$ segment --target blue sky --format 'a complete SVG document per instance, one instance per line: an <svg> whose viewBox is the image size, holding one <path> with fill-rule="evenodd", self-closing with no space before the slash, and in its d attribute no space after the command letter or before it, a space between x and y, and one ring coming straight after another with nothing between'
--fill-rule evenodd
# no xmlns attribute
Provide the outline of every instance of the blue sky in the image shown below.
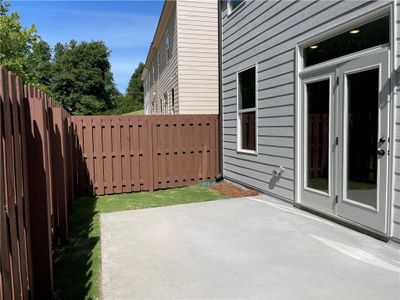
<svg viewBox="0 0 400 300"><path fill-rule="evenodd" d="M11 1L11 11L15 10L19 12L23 26L36 25L39 35L52 46L58 42L65 43L72 39L80 41L103 40L111 51L111 63L115 81L119 90L125 92L129 79L139 62L144 62L157 25L158 20L163 4L163 0L152 1Z"/></svg>

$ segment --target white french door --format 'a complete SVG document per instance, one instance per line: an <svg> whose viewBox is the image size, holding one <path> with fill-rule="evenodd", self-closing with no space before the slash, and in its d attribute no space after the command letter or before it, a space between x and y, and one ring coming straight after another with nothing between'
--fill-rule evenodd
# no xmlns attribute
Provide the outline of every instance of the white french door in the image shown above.
<svg viewBox="0 0 400 300"><path fill-rule="evenodd" d="M383 233L386 231L388 150L389 139L388 128L389 115L388 102L389 96L388 51L384 50L356 58L342 64L301 75L302 89L302 133L301 140L302 149L301 204L347 219Z"/></svg>
<svg viewBox="0 0 400 300"><path fill-rule="evenodd" d="M339 145L339 170L338 175L341 179L339 183L338 215L381 232L386 232L387 190L387 175L389 156L389 136L388 132L389 110L389 96L388 51L383 51L379 53L355 59L338 67L339 85L339 116L340 120L339 137L341 141Z"/></svg>

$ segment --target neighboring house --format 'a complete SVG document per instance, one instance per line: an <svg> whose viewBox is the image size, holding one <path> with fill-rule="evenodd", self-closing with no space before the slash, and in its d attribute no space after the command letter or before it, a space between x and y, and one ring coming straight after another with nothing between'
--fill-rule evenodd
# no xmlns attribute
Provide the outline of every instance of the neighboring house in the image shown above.
<svg viewBox="0 0 400 300"><path fill-rule="evenodd" d="M222 27L223 157L223 174L225 178L257 189L276 198L283 199L385 238L400 239L400 147L399 58L399 2L389 1L221 1Z"/></svg>
<svg viewBox="0 0 400 300"><path fill-rule="evenodd" d="M159 21L148 55L142 77L144 82L145 100L145 114L218 114L218 2L214 0L173 0L165 2Z"/></svg>

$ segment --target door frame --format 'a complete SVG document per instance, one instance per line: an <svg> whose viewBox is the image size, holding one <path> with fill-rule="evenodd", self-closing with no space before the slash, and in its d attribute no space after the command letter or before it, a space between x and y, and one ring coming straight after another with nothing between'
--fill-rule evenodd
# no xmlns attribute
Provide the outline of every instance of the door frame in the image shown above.
<svg viewBox="0 0 400 300"><path fill-rule="evenodd" d="M390 69L388 82L390 87L388 105L388 134L391 138L391 142L388 146L390 153L388 160L387 180L386 184L387 188L386 227L384 236L392 235L392 203L394 180L393 171L394 155L394 134L395 130L394 117L394 95L394 87L392 75L396 61L396 57L395 53L397 47L396 38L395 16L396 12L394 0L393 2L383 4L380 8L373 10L352 18L339 25L335 25L333 29L322 32L318 34L312 33L305 39L297 44L295 50L295 152L295 180L294 205L310 209L321 215L325 215L329 218L375 234L382 235L382 233L374 230L366 226L353 222L338 215L338 207L336 204L332 213L310 207L303 204L301 197L304 171L302 168L303 162L302 125L304 121L302 100L303 96L303 81L300 76L303 74L347 62L353 59L366 56L370 54L379 52L384 48L388 49L389 55L389 62L388 69ZM303 66L303 51L304 47L313 43L342 32L351 27L371 21L389 14L390 26L390 38L389 45L379 46L354 53L312 66L305 68Z"/></svg>

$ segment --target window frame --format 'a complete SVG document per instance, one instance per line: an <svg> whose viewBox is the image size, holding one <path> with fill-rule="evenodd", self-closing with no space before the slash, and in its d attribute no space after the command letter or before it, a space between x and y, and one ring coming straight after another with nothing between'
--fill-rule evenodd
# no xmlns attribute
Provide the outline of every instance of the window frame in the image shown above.
<svg viewBox="0 0 400 300"><path fill-rule="evenodd" d="M166 65L168 65L170 61L170 57L169 53L170 49L170 42L171 44L169 32L167 29L165 36L165 42L166 58ZM167 42L168 39L168 44Z"/></svg>
<svg viewBox="0 0 400 300"><path fill-rule="evenodd" d="M160 52L161 51L157 50L157 79L159 79L160 75L160 57L161 59L160 55Z"/></svg>
<svg viewBox="0 0 400 300"><path fill-rule="evenodd" d="M175 88L172 88L171 91L171 110L172 114L175 114Z"/></svg>
<svg viewBox="0 0 400 300"><path fill-rule="evenodd" d="M242 0L242 1L239 5L232 9L231 2L231 0L228 0L227 6L228 10L228 16L240 9L240 8L244 6L244 4L246 1L247 0Z"/></svg>
<svg viewBox="0 0 400 300"><path fill-rule="evenodd" d="M237 71L236 74L236 112L237 146L237 153L256 155L258 155L258 65L259 64L255 63ZM253 68L255 69L255 104L254 108L240 109L239 106L239 74ZM255 150L244 149L242 145L241 115L240 114L249 112L255 112Z"/></svg>

